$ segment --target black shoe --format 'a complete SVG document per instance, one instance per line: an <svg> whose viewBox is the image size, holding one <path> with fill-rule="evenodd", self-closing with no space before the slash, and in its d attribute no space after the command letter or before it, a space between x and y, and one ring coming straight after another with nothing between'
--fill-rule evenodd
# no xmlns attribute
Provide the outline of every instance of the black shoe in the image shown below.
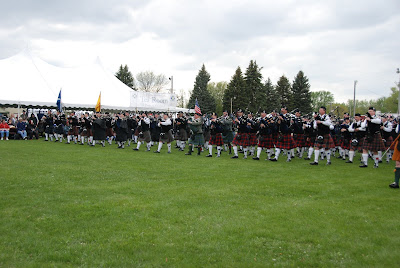
<svg viewBox="0 0 400 268"><path fill-rule="evenodd" d="M391 188L399 188L399 185L397 183L394 182L388 186Z"/></svg>
<svg viewBox="0 0 400 268"><path fill-rule="evenodd" d="M329 161L325 164L327 165L331 165L331 162Z"/></svg>
<svg viewBox="0 0 400 268"><path fill-rule="evenodd" d="M277 162L277 159L275 158L271 158L270 161L275 162Z"/></svg>
<svg viewBox="0 0 400 268"><path fill-rule="evenodd" d="M349 160L344 163L353 163L353 162Z"/></svg>
<svg viewBox="0 0 400 268"><path fill-rule="evenodd" d="M305 158L303 159L305 160L311 160L311 159L307 157Z"/></svg>
<svg viewBox="0 0 400 268"><path fill-rule="evenodd" d="M189 152L184 155L193 155L191 154L193 153Z"/></svg>
<svg viewBox="0 0 400 268"><path fill-rule="evenodd" d="M231 159L237 159L239 157L237 156L232 156Z"/></svg>
<svg viewBox="0 0 400 268"><path fill-rule="evenodd" d="M311 165L318 165L318 162L313 162L311 163L309 164Z"/></svg>
<svg viewBox="0 0 400 268"><path fill-rule="evenodd" d="M154 151L154 153L161 153L158 151Z"/></svg>
<svg viewBox="0 0 400 268"><path fill-rule="evenodd" d="M362 168L367 168L368 166L364 164L363 164L358 167Z"/></svg>
<svg viewBox="0 0 400 268"><path fill-rule="evenodd" d="M205 157L213 157L211 156L213 155L209 154Z"/></svg>
<svg viewBox="0 0 400 268"><path fill-rule="evenodd" d="M132 149L135 151L139 151L139 149L135 148Z"/></svg>
<svg viewBox="0 0 400 268"><path fill-rule="evenodd" d="M260 160L259 157L253 157L253 160Z"/></svg>

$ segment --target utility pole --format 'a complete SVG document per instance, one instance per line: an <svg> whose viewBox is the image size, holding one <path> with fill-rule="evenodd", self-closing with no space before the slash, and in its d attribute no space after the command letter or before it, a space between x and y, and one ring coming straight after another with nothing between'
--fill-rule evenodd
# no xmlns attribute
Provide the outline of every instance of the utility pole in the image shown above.
<svg viewBox="0 0 400 268"><path fill-rule="evenodd" d="M173 94L173 76L169 77L169 79L171 82L171 86L170 93Z"/></svg>
<svg viewBox="0 0 400 268"><path fill-rule="evenodd" d="M398 116L400 113L400 79L399 77L398 89L399 89L398 104ZM400 74L400 70L398 67L396 73L399 74Z"/></svg>
<svg viewBox="0 0 400 268"><path fill-rule="evenodd" d="M353 104L353 117L355 116L356 106L356 96L355 98L356 94L356 86L358 81L356 79L354 82L354 89Z"/></svg>

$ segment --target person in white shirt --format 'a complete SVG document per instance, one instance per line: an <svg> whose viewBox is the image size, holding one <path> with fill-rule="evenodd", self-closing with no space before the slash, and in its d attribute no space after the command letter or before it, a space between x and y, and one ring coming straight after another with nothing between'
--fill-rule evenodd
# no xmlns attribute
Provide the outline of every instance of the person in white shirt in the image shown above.
<svg viewBox="0 0 400 268"><path fill-rule="evenodd" d="M309 165L318 165L319 156L320 154L320 150L324 150L326 155L327 161L327 165L332 165L330 160L331 156L331 149L336 147L335 146L334 142L330 134L330 132L332 125L331 121L329 117L326 113L326 107L322 106L319 110L319 114L314 115L314 123L313 127L317 130L317 137L315 141L314 148L315 148L314 153L315 158L313 162Z"/></svg>
<svg viewBox="0 0 400 268"><path fill-rule="evenodd" d="M384 140L385 148L386 150L392 145L393 141L392 133L393 127L393 123L388 120L387 116L383 116L382 119L382 124L380 128L381 130L382 137ZM386 162L389 163L392 155L393 154L393 150L389 149L386 155ZM378 154L380 162L382 161L382 151L379 151Z"/></svg>
<svg viewBox="0 0 400 268"><path fill-rule="evenodd" d="M161 150L164 143L166 143L168 147L168 153L171 153L171 143L173 140L172 130L173 124L172 126L172 121L169 117L168 114L163 114L162 119L159 121L158 126L161 127L160 139L159 140L158 149L153 153L160 153Z"/></svg>
<svg viewBox="0 0 400 268"><path fill-rule="evenodd" d="M369 107L367 116L361 125L363 128L367 128L367 136L363 144L362 165L360 165L360 168L366 168L368 165L368 151L372 151L374 162L374 168L378 168L379 160L378 151L384 151L385 149L383 141L380 132L380 127L382 122L380 118L376 115L376 111L374 107Z"/></svg>
<svg viewBox="0 0 400 268"><path fill-rule="evenodd" d="M138 151L142 143L146 142L147 151L150 151L151 143L150 124L150 118L148 118L146 113L144 111L138 121L138 128L139 134L137 146L136 148L133 148L133 150Z"/></svg>
<svg viewBox="0 0 400 268"><path fill-rule="evenodd" d="M353 163L353 161L356 151L362 152L362 145L363 145L366 133L366 129L361 126L362 121L361 120L361 116L359 113L355 114L355 121L351 124L350 125L348 131L352 134L352 138L350 146L349 155L349 160L345 162L347 163Z"/></svg>

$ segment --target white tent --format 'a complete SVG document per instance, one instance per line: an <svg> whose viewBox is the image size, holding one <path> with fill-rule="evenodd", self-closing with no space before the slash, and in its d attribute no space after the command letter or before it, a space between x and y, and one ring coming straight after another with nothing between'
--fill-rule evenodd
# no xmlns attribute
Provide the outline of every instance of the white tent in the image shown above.
<svg viewBox="0 0 400 268"><path fill-rule="evenodd" d="M101 101L102 109L129 110L152 110L157 111L157 107L130 107L130 95L132 90L104 68L99 58L95 63L74 68L61 68L50 64L33 55L29 50L25 50L20 53L7 59L0 60L0 105L43 106L55 106L60 89L62 90L62 102L64 107L73 108L94 108L101 91ZM174 107L171 107L170 111L188 110Z"/></svg>

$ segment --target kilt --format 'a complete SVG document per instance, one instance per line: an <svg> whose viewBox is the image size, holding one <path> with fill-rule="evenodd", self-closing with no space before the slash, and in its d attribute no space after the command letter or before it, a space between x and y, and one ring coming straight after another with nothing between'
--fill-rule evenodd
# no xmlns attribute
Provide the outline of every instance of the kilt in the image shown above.
<svg viewBox="0 0 400 268"><path fill-rule="evenodd" d="M276 148L283 149L291 149L296 148L296 144L291 134L282 134L283 137L281 141L279 141L279 138L276 144Z"/></svg>
<svg viewBox="0 0 400 268"><path fill-rule="evenodd" d="M350 148L351 141L350 139L348 140L344 138L342 138L342 143L341 141L340 147L345 150L349 150Z"/></svg>
<svg viewBox="0 0 400 268"><path fill-rule="evenodd" d="M55 131L57 134L62 135L64 134L64 126L61 124L57 126Z"/></svg>
<svg viewBox="0 0 400 268"><path fill-rule="evenodd" d="M278 138L278 133L274 133L270 135L272 136L272 139L274 144L277 144Z"/></svg>
<svg viewBox="0 0 400 268"><path fill-rule="evenodd" d="M188 135L186 130L184 129L179 129L176 134L175 136L175 140L186 141L188 140Z"/></svg>
<svg viewBox="0 0 400 268"><path fill-rule="evenodd" d="M327 134L323 135L323 143L321 144L317 143L317 137L314 144L314 147L319 149L323 148L328 149L335 148L335 144L330 134Z"/></svg>
<svg viewBox="0 0 400 268"><path fill-rule="evenodd" d="M296 144L298 148L306 147L306 143L305 136L304 134L295 134L293 135L297 137L293 137Z"/></svg>
<svg viewBox="0 0 400 268"><path fill-rule="evenodd" d="M397 140L394 146L394 152L392 158L392 160L396 161L400 161L400 152L398 149L397 151L397 146L398 142Z"/></svg>
<svg viewBox="0 0 400 268"><path fill-rule="evenodd" d="M204 138L205 141L209 141L209 140L211 136L211 134L209 130L207 132L206 130L203 134Z"/></svg>
<svg viewBox="0 0 400 268"><path fill-rule="evenodd" d="M143 134L138 133L138 141L143 142L149 143L151 140L150 130L148 130L143 132L141 133Z"/></svg>
<svg viewBox="0 0 400 268"><path fill-rule="evenodd" d="M269 149L274 147L273 139L271 134L266 134L268 135L260 135L258 141L258 147L265 148Z"/></svg>
<svg viewBox="0 0 400 268"><path fill-rule="evenodd" d="M390 136L386 139L385 148L386 149L387 149L392 145L393 141L393 137L391 136Z"/></svg>
<svg viewBox="0 0 400 268"><path fill-rule="evenodd" d="M350 144L350 150L357 151L361 152L362 150L365 138L364 137L360 139L358 139L358 145L356 146L351 145L351 141Z"/></svg>
<svg viewBox="0 0 400 268"><path fill-rule="evenodd" d="M85 136L88 137L93 136L93 133L91 129L83 129L83 132L82 130L81 136Z"/></svg>
<svg viewBox="0 0 400 268"><path fill-rule="evenodd" d="M45 133L49 134L53 134L54 132L53 126L51 126L47 125L45 129Z"/></svg>
<svg viewBox="0 0 400 268"><path fill-rule="evenodd" d="M205 141L204 143L204 137L202 133L198 133L200 134L194 134L189 138L189 142L188 143L192 145L199 146L200 146L204 145Z"/></svg>
<svg viewBox="0 0 400 268"><path fill-rule="evenodd" d="M232 142L234 138L233 133L232 131L229 131L225 134L227 135L222 134L223 142L226 143L230 143Z"/></svg>
<svg viewBox="0 0 400 268"><path fill-rule="evenodd" d="M223 145L223 141L221 133L216 133L215 135L211 135L209 140L209 144L212 145L221 146Z"/></svg>
<svg viewBox="0 0 400 268"><path fill-rule="evenodd" d="M73 127L69 129L68 134L69 135L71 135L78 136L79 132L78 134L78 130L77 126L71 126Z"/></svg>
<svg viewBox="0 0 400 268"><path fill-rule="evenodd" d="M305 143L304 147L313 147L315 139L315 137L305 136Z"/></svg>
<svg viewBox="0 0 400 268"><path fill-rule="evenodd" d="M258 142L256 133L248 133L249 145L250 146L256 146Z"/></svg>
<svg viewBox="0 0 400 268"><path fill-rule="evenodd" d="M373 152L381 151L385 151L385 146L380 134L381 133L377 133L373 135L373 140L370 142L367 141L367 139L364 140L363 149L372 151Z"/></svg>
<svg viewBox="0 0 400 268"><path fill-rule="evenodd" d="M160 137L159 141L163 143L171 143L174 139L173 140L172 130L167 131L169 132L164 133L164 136L162 132L160 135Z"/></svg>
<svg viewBox="0 0 400 268"><path fill-rule="evenodd" d="M335 147L340 146L342 141L341 137L337 135L334 135L332 138L335 145Z"/></svg>
<svg viewBox="0 0 400 268"><path fill-rule="evenodd" d="M234 138L232 144L238 146L248 147L249 145L249 141L248 134L246 133L237 133Z"/></svg>
<svg viewBox="0 0 400 268"><path fill-rule="evenodd" d="M107 128L106 131L106 135L110 137L114 135L113 130L112 128Z"/></svg>

